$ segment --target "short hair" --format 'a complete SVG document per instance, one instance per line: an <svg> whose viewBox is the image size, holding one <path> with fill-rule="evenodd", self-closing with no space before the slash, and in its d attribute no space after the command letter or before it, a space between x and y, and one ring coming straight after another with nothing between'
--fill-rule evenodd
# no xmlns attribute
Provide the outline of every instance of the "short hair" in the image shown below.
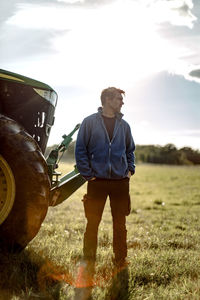
<svg viewBox="0 0 200 300"><path fill-rule="evenodd" d="M125 91L122 90L114 87L109 87L105 89L101 92L101 101L102 105L104 105L106 100L106 98L110 98L110 99L114 98L117 93L119 93L125 95Z"/></svg>

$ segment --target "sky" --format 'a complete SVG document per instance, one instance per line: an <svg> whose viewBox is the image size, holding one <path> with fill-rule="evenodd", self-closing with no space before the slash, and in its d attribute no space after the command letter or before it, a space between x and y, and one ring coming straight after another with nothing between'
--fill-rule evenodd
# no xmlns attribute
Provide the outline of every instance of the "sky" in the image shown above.
<svg viewBox="0 0 200 300"><path fill-rule="evenodd" d="M200 149L200 25L200 0L194 0L28 0L2 0L0 4L0 68L14 72L45 82L55 89L58 94L58 103L55 116L55 124L52 129L48 145L61 142L63 134L67 134L88 115L94 113L100 105L100 94L103 89L110 86L116 86L126 91L122 113L131 126L132 133L136 144L153 144L164 145L168 143L172 143L179 148L189 146L195 149Z"/></svg>

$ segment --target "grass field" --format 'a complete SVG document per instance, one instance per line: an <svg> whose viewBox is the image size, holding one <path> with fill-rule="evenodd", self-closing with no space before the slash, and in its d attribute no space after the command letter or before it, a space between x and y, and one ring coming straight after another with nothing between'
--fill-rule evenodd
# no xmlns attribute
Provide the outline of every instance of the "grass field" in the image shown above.
<svg viewBox="0 0 200 300"><path fill-rule="evenodd" d="M99 243L97 257L95 281L96 284L92 291L92 300L109 300L164 299L169 300L184 299L200 299L200 223L199 219L200 213L200 167L186 166L138 165L136 173L131 179L131 195L132 205L131 214L127 217L128 240L128 256L129 266L119 274L113 274L112 257L112 222L108 200L99 230ZM81 199L86 190L86 185L84 185L66 201L57 207L50 209L38 235L20 255L1 255L0 300L5 299L64 299L69 300L74 299L77 273L82 253L82 242L85 226L85 219ZM66 164L61 167L64 173L73 167Z"/></svg>

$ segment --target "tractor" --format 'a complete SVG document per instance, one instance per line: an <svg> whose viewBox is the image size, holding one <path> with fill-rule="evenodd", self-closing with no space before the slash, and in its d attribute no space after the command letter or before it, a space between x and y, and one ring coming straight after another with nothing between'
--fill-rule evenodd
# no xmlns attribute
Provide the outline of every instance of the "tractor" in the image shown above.
<svg viewBox="0 0 200 300"><path fill-rule="evenodd" d="M57 102L57 94L51 87L44 83L15 73L0 69L0 249L8 251L19 251L25 248L28 243L36 236L47 213L49 206L54 206L64 201L86 181L79 173L76 167L69 173L60 178L60 173L56 171L60 156L67 148L72 140L72 136L79 127L79 123L69 135L63 135L61 143L52 150L46 158L44 157L47 144L51 129L54 123L54 114Z"/></svg>

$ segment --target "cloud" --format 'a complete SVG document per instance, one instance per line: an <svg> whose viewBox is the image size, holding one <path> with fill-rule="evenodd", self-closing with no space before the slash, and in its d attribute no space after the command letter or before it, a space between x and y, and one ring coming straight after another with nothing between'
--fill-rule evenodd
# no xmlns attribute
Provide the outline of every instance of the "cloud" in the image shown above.
<svg viewBox="0 0 200 300"><path fill-rule="evenodd" d="M181 26L182 25L185 25L191 28L193 27L194 23L197 19L197 18L193 13L192 11L193 5L192 1L182 1L182 5L179 6L175 8L173 8L171 9L179 13L178 14L180 19L179 21ZM175 24L176 25L178 25L180 25L178 24L176 24L176 21ZM173 20L172 23L173 25ZM187 2L189 3L186 3Z"/></svg>
<svg viewBox="0 0 200 300"><path fill-rule="evenodd" d="M108 2L112 2L116 0L113 0L86 0L87 1L81 0L28 0L30 1L22 0L10 0L8 1L1 1L0 4L0 25L11 17L15 15L24 5L31 6L29 5L39 6L37 5L43 6L45 5L49 7L51 6L55 7L70 6L75 6L80 5L78 6L87 5L96 5L105 4Z"/></svg>
<svg viewBox="0 0 200 300"><path fill-rule="evenodd" d="M55 0L29 0L28 3L24 0L10 0L8 1L0 1L0 45L1 43L0 52L0 62L3 66L9 64L11 64L22 59L25 61L26 59L30 60L37 59L37 57L48 56L56 52L55 48L53 45L53 40L56 38L66 34L69 30L60 28L58 29L43 26L39 27L35 26L39 23L36 15L34 16L35 11L32 11L33 18L35 23L31 29L27 24L27 23L23 26L19 26L11 21L16 16L24 9L26 15L26 8L31 7L48 7L52 7L54 8L58 6L60 7L64 5ZM44 20L43 24L47 23Z"/></svg>
<svg viewBox="0 0 200 300"><path fill-rule="evenodd" d="M165 21L158 24L158 31L159 35L163 37L169 44L173 44L176 48L180 49L179 61L179 65L174 63L174 72L177 74L183 74L187 79L191 80L191 76L188 76L190 70L197 68L196 66L199 65L200 41L200 24L198 21L200 17L200 4L199 0L190 1L183 0L179 1L173 0L169 0L171 10L178 14L178 19L174 22L170 22L170 19L165 19ZM200 81L196 77L193 76L192 80Z"/></svg>
<svg viewBox="0 0 200 300"><path fill-rule="evenodd" d="M192 28L197 18L196 17L193 13L192 11L193 7L193 3L192 0L148 0L144 2L148 8L154 12L154 17L155 21L159 24L165 22L167 22L173 25L178 26L186 26L190 28Z"/></svg>
<svg viewBox="0 0 200 300"><path fill-rule="evenodd" d="M1 1L0 4L0 26L11 17L15 15L21 8L21 7L23 4L27 4L27 1L23 0L19 1L20 0L11 0L7 1ZM29 0L28 3L29 4L34 4L39 5L37 4L44 5L42 4L55 5L61 5L58 0Z"/></svg>
<svg viewBox="0 0 200 300"><path fill-rule="evenodd" d="M187 4L183 4L183 5L177 8L174 9L177 10L178 10L181 16L182 15L187 16L191 16L191 10L190 12L191 6L190 8Z"/></svg>
<svg viewBox="0 0 200 300"><path fill-rule="evenodd" d="M17 9L17 5L18 1L14 0L10 0L8 1L1 1L0 6L0 24L7 20L10 17L14 15Z"/></svg>
<svg viewBox="0 0 200 300"><path fill-rule="evenodd" d="M195 69L197 70L193 70L188 74L193 77L200 78L200 69Z"/></svg>
<svg viewBox="0 0 200 300"><path fill-rule="evenodd" d="M161 36L166 40L167 40L176 47L183 50L182 51L181 60L185 63L186 69L191 69L191 65L195 65L199 64L200 42L200 34L199 36L200 28L200 24L196 24L192 30L188 27L174 26L172 24L164 23L160 25L159 26L158 31Z"/></svg>
<svg viewBox="0 0 200 300"><path fill-rule="evenodd" d="M67 30L60 31L62 30L35 29L31 29L19 28L11 25L7 25L1 33L0 36L1 47L0 48L0 62L3 63L14 61L22 59L24 60L29 57L32 61L33 56L37 57L37 55L41 56L45 55L46 56L56 52L53 46L52 41L54 38L67 33ZM14 52L12 46L14 44Z"/></svg>
<svg viewBox="0 0 200 300"><path fill-rule="evenodd" d="M58 2L68 4L66 5L77 6L89 6L93 7L96 6L100 6L112 3L112 2L116 2L116 0L57 0Z"/></svg>

